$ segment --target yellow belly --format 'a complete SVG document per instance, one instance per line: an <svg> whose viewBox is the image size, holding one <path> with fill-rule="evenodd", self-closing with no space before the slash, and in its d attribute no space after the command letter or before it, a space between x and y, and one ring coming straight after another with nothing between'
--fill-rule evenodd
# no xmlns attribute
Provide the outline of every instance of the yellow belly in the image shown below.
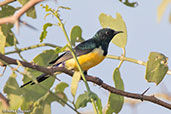
<svg viewBox="0 0 171 114"><path fill-rule="evenodd" d="M104 60L105 56L103 56L103 52L105 52L100 48L102 47L98 48L95 49L91 52L85 55L84 55L77 57L78 60L81 66L83 71L85 71L91 68L92 67L93 67L98 64ZM65 62L65 66L67 69L71 69L78 70L75 60L73 59L74 58L70 59Z"/></svg>

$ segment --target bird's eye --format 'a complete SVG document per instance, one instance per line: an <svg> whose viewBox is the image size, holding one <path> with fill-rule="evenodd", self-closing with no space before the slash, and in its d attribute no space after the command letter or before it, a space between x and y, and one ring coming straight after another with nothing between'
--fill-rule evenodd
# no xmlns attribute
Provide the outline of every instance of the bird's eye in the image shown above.
<svg viewBox="0 0 171 114"><path fill-rule="evenodd" d="M111 33L108 31L106 31L106 34L109 35Z"/></svg>

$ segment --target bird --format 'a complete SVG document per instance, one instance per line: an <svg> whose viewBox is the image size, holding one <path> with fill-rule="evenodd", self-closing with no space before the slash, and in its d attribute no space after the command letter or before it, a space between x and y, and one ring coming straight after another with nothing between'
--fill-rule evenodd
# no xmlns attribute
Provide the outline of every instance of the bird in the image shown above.
<svg viewBox="0 0 171 114"><path fill-rule="evenodd" d="M123 31L115 31L114 29L108 28L103 28L99 30L98 30L95 35L91 38L82 42L75 47L74 50L78 60L84 73L87 74L87 71L91 68L102 62L106 56L108 52L108 49L110 41L112 40L114 36L120 33L123 33ZM64 67L68 69L69 70L79 71L75 60L73 57L71 52L69 51L67 51L65 52L59 56L54 60L49 63L53 67ZM50 77L46 74L43 74L36 78L36 79L38 83L39 83L45 80ZM33 85L36 82L30 81L21 86L21 88L29 84Z"/></svg>

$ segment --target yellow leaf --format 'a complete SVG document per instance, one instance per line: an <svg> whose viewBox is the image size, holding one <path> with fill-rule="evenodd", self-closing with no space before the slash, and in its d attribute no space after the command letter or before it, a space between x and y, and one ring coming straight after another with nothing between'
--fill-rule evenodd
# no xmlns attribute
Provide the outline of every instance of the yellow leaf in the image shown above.
<svg viewBox="0 0 171 114"><path fill-rule="evenodd" d="M107 28L108 27L117 31L123 31L124 33L116 35L115 38L112 39L112 42L116 45L121 48L125 48L127 41L127 32L126 25L123 19L122 20L122 16L118 13L116 13L116 18L113 18L112 16L104 14L105 13L101 13L99 17L99 19L100 23L103 28Z"/></svg>
<svg viewBox="0 0 171 114"><path fill-rule="evenodd" d="M76 71L75 71L72 78L71 87L71 93L74 98L75 95L78 87L78 83L81 77L80 72Z"/></svg>
<svg viewBox="0 0 171 114"><path fill-rule="evenodd" d="M0 53L4 54L5 52L5 50L6 38L1 30L1 26L0 28Z"/></svg>
<svg viewBox="0 0 171 114"><path fill-rule="evenodd" d="M157 21L160 22L161 18L163 15L168 5L171 1L171 0L163 0L159 6L157 10Z"/></svg>
<svg viewBox="0 0 171 114"><path fill-rule="evenodd" d="M22 104L24 100L22 96L17 95L13 94L11 94L9 95L10 101L10 109L17 110Z"/></svg>

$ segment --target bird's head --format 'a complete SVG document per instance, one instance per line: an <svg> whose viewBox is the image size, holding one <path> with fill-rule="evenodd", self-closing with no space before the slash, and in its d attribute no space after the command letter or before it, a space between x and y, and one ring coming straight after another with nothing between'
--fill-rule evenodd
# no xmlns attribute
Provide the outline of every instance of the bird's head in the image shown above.
<svg viewBox="0 0 171 114"><path fill-rule="evenodd" d="M123 33L123 31L116 31L112 29L108 28L102 28L104 29L100 29L95 35L95 38L101 41L102 42L108 43L109 45L109 43L113 38L116 34L121 33Z"/></svg>

